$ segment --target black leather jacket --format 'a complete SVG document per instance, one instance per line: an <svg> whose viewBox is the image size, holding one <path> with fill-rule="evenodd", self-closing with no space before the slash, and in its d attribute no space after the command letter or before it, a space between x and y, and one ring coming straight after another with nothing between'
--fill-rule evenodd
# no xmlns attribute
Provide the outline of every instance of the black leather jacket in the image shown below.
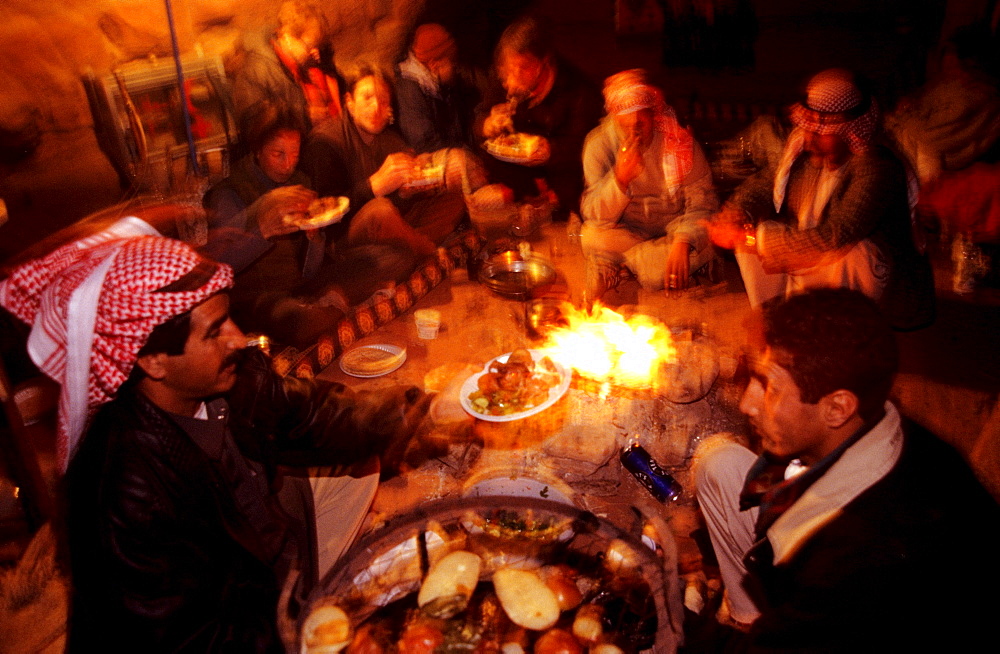
<svg viewBox="0 0 1000 654"><path fill-rule="evenodd" d="M136 391L127 388L99 412L67 471L68 540L74 590L70 620L69 651L147 651L256 652L283 651L275 624L279 585L260 539L247 519L237 510L232 494L205 454L169 416ZM340 385L277 377L262 352L249 350L236 387L227 396L230 408L229 428L244 456L262 463L276 484L278 465L351 463L392 447L410 431L406 413L422 394L416 389L395 389L376 395L355 393Z"/></svg>

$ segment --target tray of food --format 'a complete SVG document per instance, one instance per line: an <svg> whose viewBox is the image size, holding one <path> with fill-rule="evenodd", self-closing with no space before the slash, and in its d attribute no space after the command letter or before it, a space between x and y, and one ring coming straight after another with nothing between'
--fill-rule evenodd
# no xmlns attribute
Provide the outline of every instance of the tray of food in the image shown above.
<svg viewBox="0 0 1000 654"><path fill-rule="evenodd" d="M365 537L315 589L299 622L300 651L304 654L344 652L538 652L670 653L677 650L677 621L671 619L663 560L635 535L623 532L610 522L567 504L534 498L493 496L440 501L419 506L411 514Z"/></svg>
<svg viewBox="0 0 1000 654"><path fill-rule="evenodd" d="M463 384L460 390L460 402L467 413L482 420L494 422L507 422L522 419L541 412L551 406L566 393L572 380L572 372L550 358L543 350L530 350L522 348L495 358L488 363L481 372L471 375Z"/></svg>
<svg viewBox="0 0 1000 654"><path fill-rule="evenodd" d="M549 143L543 136L523 133L511 133L497 136L484 142L484 147L493 157L506 162L524 165L540 165L546 162L550 155Z"/></svg>
<svg viewBox="0 0 1000 654"><path fill-rule="evenodd" d="M284 218L286 224L292 225L301 230L316 229L327 227L340 221L348 211L350 203L348 197L325 197L314 200L309 206L307 212L287 214Z"/></svg>

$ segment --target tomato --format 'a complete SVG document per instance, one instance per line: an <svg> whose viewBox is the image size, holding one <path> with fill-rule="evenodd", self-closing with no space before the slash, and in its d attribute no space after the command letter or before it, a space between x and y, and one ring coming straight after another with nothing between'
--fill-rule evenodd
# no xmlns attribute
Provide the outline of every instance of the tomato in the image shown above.
<svg viewBox="0 0 1000 654"><path fill-rule="evenodd" d="M380 641L381 640L378 636L376 627L371 624L366 624L359 629L351 643L346 650L346 654L384 654L387 650Z"/></svg>
<svg viewBox="0 0 1000 654"><path fill-rule="evenodd" d="M404 630L397 645L399 654L432 654L437 647L443 643L445 637L439 628L425 622L417 621L407 625Z"/></svg>
<svg viewBox="0 0 1000 654"><path fill-rule="evenodd" d="M540 637L536 642L534 648L534 654L583 654L583 648L575 638L567 631L560 629L551 629Z"/></svg>
<svg viewBox="0 0 1000 654"><path fill-rule="evenodd" d="M574 580L574 571L567 565L562 564L543 567L545 584L555 593L561 611L575 609L582 602L582 595Z"/></svg>

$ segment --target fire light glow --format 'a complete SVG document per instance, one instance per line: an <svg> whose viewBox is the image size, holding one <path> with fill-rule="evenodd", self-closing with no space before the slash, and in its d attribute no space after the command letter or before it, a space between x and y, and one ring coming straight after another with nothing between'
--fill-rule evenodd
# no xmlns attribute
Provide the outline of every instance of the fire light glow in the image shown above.
<svg viewBox="0 0 1000 654"><path fill-rule="evenodd" d="M580 311L567 304L563 308L563 315L569 325L549 331L545 348L555 360L576 370L580 375L592 379L635 388L649 388L657 378L661 364L676 362L676 353L668 328L648 316L637 315L627 318L606 307L595 305L592 312Z"/></svg>

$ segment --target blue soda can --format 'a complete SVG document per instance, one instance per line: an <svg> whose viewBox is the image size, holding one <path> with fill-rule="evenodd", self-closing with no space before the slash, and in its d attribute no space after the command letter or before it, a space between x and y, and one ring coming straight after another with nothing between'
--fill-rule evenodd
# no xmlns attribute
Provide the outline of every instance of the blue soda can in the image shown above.
<svg viewBox="0 0 1000 654"><path fill-rule="evenodd" d="M622 464L655 498L661 502L675 501L682 495L682 487L670 474L663 469L643 447L637 444L632 444L621 451L620 458Z"/></svg>

